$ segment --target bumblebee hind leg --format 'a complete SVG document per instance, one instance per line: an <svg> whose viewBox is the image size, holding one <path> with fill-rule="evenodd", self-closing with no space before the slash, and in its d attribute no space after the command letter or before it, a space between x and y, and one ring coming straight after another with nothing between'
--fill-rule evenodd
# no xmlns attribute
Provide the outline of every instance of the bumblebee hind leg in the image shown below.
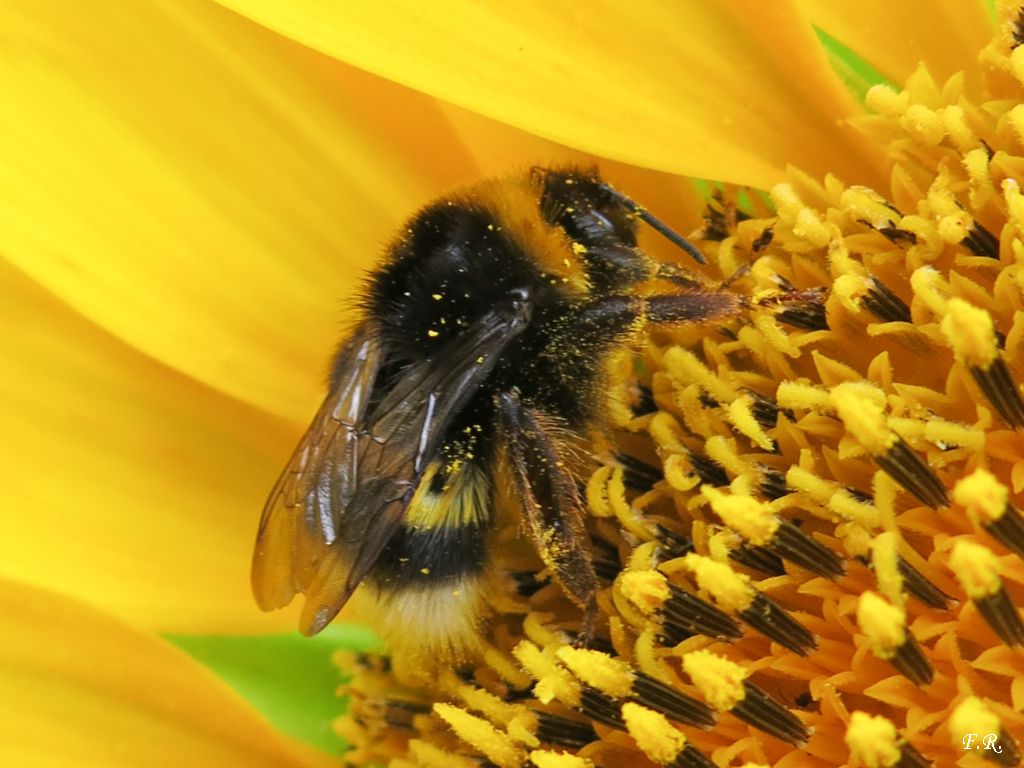
<svg viewBox="0 0 1024 768"><path fill-rule="evenodd" d="M524 405L516 391L509 391L496 396L498 421L507 455L513 489L523 513L527 531L538 553L568 598L584 611L580 640L585 644L593 635L597 616L596 598L599 586L590 555L589 539L584 523L584 509L575 478L567 466L559 446L558 427L540 410Z"/></svg>

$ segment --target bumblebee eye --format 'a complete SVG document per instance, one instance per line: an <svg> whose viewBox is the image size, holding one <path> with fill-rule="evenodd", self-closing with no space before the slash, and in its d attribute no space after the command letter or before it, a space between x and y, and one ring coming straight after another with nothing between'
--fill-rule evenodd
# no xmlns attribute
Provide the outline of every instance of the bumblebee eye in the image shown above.
<svg viewBox="0 0 1024 768"><path fill-rule="evenodd" d="M562 227L572 239L589 247L595 245L612 241L629 246L635 245L635 232L632 222L623 214L615 217L618 221L613 220L614 213L594 207L581 207L567 207L557 218L557 224Z"/></svg>
<svg viewBox="0 0 1024 768"><path fill-rule="evenodd" d="M563 229L572 240L589 248L603 244L636 245L635 222L627 207L609 193L598 178L576 172L549 172L544 178L544 186L540 203L541 211L546 221Z"/></svg>

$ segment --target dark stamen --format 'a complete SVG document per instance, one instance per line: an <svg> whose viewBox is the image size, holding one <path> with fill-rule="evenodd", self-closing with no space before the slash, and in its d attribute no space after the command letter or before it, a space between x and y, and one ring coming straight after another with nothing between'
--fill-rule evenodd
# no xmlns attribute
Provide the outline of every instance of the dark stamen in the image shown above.
<svg viewBox="0 0 1024 768"><path fill-rule="evenodd" d="M920 456L913 452L903 440L899 439L886 454L874 456L876 463L897 482L921 501L934 509L948 504L948 495L945 487Z"/></svg>
<svg viewBox="0 0 1024 768"><path fill-rule="evenodd" d="M759 488L763 496L770 500L774 500L794 492L787 486L784 474L775 470L762 466L761 469L761 480Z"/></svg>
<svg viewBox="0 0 1024 768"><path fill-rule="evenodd" d="M930 607L940 610L948 609L951 598L945 594L912 565L900 556L897 561L898 570L903 578L905 587L909 593Z"/></svg>
<svg viewBox="0 0 1024 768"><path fill-rule="evenodd" d="M758 592L749 607L739 613L740 617L752 627L766 636L801 656L805 656L817 647L814 635L780 606L762 593Z"/></svg>
<svg viewBox="0 0 1024 768"><path fill-rule="evenodd" d="M880 320L886 322L911 322L911 316L909 306L877 278L871 277L872 286L863 296L860 303Z"/></svg>
<svg viewBox="0 0 1024 768"><path fill-rule="evenodd" d="M779 576L785 574L785 569L783 561L777 554L766 547L743 544L729 551L729 557L738 563L754 570L773 576Z"/></svg>
<svg viewBox="0 0 1024 768"><path fill-rule="evenodd" d="M974 599L974 603L980 613L993 630L1005 644L1011 647L1019 647L1024 646L1024 624L1011 598L1004 587L1000 586L998 590L990 596Z"/></svg>
<svg viewBox="0 0 1024 768"><path fill-rule="evenodd" d="M731 709L731 713L754 727L793 745L798 746L806 742L810 735L804 723L792 713L774 700L760 688L748 681L743 681L745 697Z"/></svg>
<svg viewBox="0 0 1024 768"><path fill-rule="evenodd" d="M999 241L996 236L980 224L975 222L968 235L960 243L970 250L975 255L993 258L998 258L999 254Z"/></svg>
<svg viewBox="0 0 1024 768"><path fill-rule="evenodd" d="M1024 427L1024 403L1019 392L1014 384L1012 376L1008 366L1002 357L996 357L987 369L983 369L972 366L970 370L973 377L989 401L996 409L1007 424L1016 429Z"/></svg>
<svg viewBox="0 0 1024 768"><path fill-rule="evenodd" d="M700 479L702 483L716 487L721 487L729 485L730 481L724 467L709 457L701 453L691 451L689 454L690 463Z"/></svg>
<svg viewBox="0 0 1024 768"><path fill-rule="evenodd" d="M772 228L768 227L752 242L752 249L755 254L767 247L772 241L774 237L774 232Z"/></svg>
<svg viewBox="0 0 1024 768"><path fill-rule="evenodd" d="M790 560L804 568L828 579L837 579L845 573L842 559L835 552L811 538L790 522L782 521L768 547L784 559Z"/></svg>
<svg viewBox="0 0 1024 768"><path fill-rule="evenodd" d="M542 711L536 711L538 726L535 735L541 741L548 744L570 748L578 749L598 739L597 735L590 724L570 719Z"/></svg>
<svg viewBox="0 0 1024 768"><path fill-rule="evenodd" d="M983 523L983 528L1001 543L1024 560L1024 517L1016 507L1008 504L1003 514L995 521Z"/></svg>
<svg viewBox="0 0 1024 768"><path fill-rule="evenodd" d="M743 633L739 625L729 616L717 608L673 584L669 584L671 595L663 607L663 622L664 626L673 625L691 634L699 634L723 640L735 640L741 638Z"/></svg>
<svg viewBox="0 0 1024 768"><path fill-rule="evenodd" d="M931 683L934 677L934 671L916 638L906 629L905 640L902 645L892 651L893 655L887 659L889 663L914 684L922 687Z"/></svg>
<svg viewBox="0 0 1024 768"><path fill-rule="evenodd" d="M614 458L623 467L623 481L629 487L641 491L651 490L657 482L663 479L662 471L628 454L616 453Z"/></svg>
<svg viewBox="0 0 1024 768"><path fill-rule="evenodd" d="M579 709L585 716L595 721L616 729L625 730L625 724L621 717L620 707L612 698L592 687L584 685L581 692L581 701Z"/></svg>
<svg viewBox="0 0 1024 768"><path fill-rule="evenodd" d="M657 711L678 722L708 730L715 724L715 718L713 712L705 703L680 692L643 673L636 673L632 688L633 698L637 703Z"/></svg>
<svg viewBox="0 0 1024 768"><path fill-rule="evenodd" d="M686 744L683 749L677 756L674 761L667 766L667 768L716 768L716 765L700 751L690 744Z"/></svg>

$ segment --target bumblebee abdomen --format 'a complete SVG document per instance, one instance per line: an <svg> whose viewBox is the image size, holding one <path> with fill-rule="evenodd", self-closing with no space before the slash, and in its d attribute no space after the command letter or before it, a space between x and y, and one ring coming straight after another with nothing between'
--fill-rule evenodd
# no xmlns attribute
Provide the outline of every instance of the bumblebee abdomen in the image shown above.
<svg viewBox="0 0 1024 768"><path fill-rule="evenodd" d="M479 439L471 439L473 430L469 427L470 435L461 441L446 443L439 456L430 463L413 496L401 525L389 541L372 573L372 579L382 591L457 583L467 577L474 577L483 571L487 557L487 537L492 520L490 485L477 457L468 458L469 451L480 449Z"/></svg>
<svg viewBox="0 0 1024 768"><path fill-rule="evenodd" d="M423 475L400 527L391 538L369 577L379 604L381 633L393 648L410 642L417 649L453 657L464 656L478 641L479 623L485 612L483 585L491 575L487 573L489 535L493 531L491 485L479 457L467 458L469 452L483 448L478 440L469 440L462 429L463 440L448 442Z"/></svg>
<svg viewBox="0 0 1024 768"><path fill-rule="evenodd" d="M466 576L477 575L483 571L487 554L487 527L476 524L449 525L428 529L418 529L404 524L387 545L371 576L379 588L397 590L419 585L454 583Z"/></svg>

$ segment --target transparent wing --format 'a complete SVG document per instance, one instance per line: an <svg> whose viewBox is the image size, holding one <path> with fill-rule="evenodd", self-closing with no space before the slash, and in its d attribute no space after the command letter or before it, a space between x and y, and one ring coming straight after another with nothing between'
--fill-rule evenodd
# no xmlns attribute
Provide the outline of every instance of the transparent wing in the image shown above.
<svg viewBox="0 0 1024 768"><path fill-rule="evenodd" d="M252 587L258 603L264 611L282 607L307 588L337 537L343 511L350 505L358 476L358 453L359 437L373 386L380 368L382 353L379 335L368 321L357 327L338 355L335 382L268 497L259 527L252 568Z"/></svg>
<svg viewBox="0 0 1024 768"><path fill-rule="evenodd" d="M307 595L300 626L308 635L318 632L334 617L378 559L399 526L418 481L451 424L498 361L507 344L525 328L529 318L529 306L517 303L491 310L431 358L409 365L384 393L373 390L384 352L371 328L362 326L343 350L338 368L342 373L268 500L254 558L253 583L261 607L272 608L287 604L298 591Z"/></svg>

